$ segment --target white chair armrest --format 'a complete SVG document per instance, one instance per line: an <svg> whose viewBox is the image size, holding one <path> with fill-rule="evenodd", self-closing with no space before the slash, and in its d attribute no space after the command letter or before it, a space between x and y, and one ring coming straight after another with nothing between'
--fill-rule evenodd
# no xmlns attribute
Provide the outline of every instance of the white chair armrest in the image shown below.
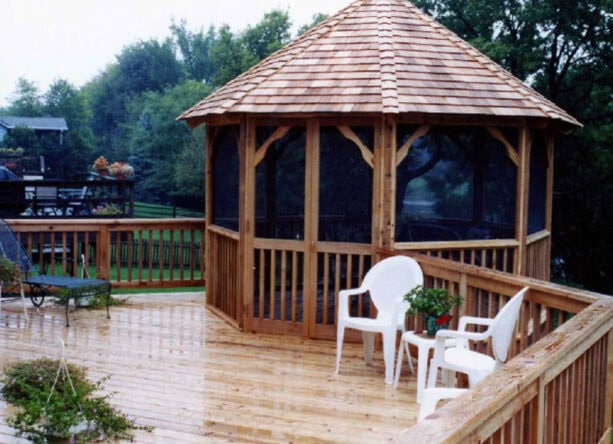
<svg viewBox="0 0 613 444"><path fill-rule="evenodd" d="M349 297L359 295L364 293L369 290L363 287L354 289L345 289L339 291L339 302L338 300L339 308L339 317L348 318L349 316L349 309L348 305Z"/></svg>
<svg viewBox="0 0 613 444"><path fill-rule="evenodd" d="M465 331L467 325L471 324L474 325L484 325L489 326L493 324L494 320L493 318L478 317L468 316L462 316L459 321L458 331Z"/></svg>
<svg viewBox="0 0 613 444"><path fill-rule="evenodd" d="M477 333L452 330L439 330L436 334L435 338L434 357L437 357L442 362L446 346L447 339L456 339L456 345L463 348L466 347L469 340L476 341L482 341L489 338L489 334L483 333Z"/></svg>
<svg viewBox="0 0 613 444"><path fill-rule="evenodd" d="M486 333L479 333L462 331L452 330L439 330L435 337L436 341L440 341L444 344L447 338L458 339L462 339L476 341L482 341L490 337L490 335Z"/></svg>

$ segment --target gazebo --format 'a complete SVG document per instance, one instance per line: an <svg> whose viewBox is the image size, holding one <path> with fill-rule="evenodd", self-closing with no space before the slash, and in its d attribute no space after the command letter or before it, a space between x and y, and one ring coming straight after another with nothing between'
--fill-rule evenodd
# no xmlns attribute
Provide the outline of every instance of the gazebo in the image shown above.
<svg viewBox="0 0 613 444"><path fill-rule="evenodd" d="M283 333L322 338L334 338L337 290L356 286L369 268L385 251L417 251L447 259L541 279L549 279L554 135L580 123L405 0L357 0L180 115L192 128L206 122L207 304L232 324L250 331ZM370 311L365 299L354 309L366 315Z"/></svg>

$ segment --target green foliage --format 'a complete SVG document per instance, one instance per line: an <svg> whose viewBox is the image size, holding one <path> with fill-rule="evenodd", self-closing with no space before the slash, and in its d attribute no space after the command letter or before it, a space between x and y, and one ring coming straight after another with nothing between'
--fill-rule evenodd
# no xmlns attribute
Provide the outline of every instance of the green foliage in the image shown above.
<svg viewBox="0 0 613 444"><path fill-rule="evenodd" d="M328 15L319 13L318 14L314 14L312 17L312 21L311 22L300 27L297 32L298 36L302 35L302 34L316 26L328 18Z"/></svg>
<svg viewBox="0 0 613 444"><path fill-rule="evenodd" d="M46 164L49 168L47 174L53 177L65 179L77 178L83 175L84 170L88 162L88 154L92 151L93 135L89 125L89 109L82 93L65 80L55 80L45 94L40 94L34 84L24 79L20 79L9 110L12 115L26 117L37 117L42 115L52 117L62 117L66 119L69 130L61 135L57 133L45 133L38 136L33 129L26 127L19 127L12 130L4 139L4 144L9 147L24 147L26 155L45 155Z"/></svg>
<svg viewBox="0 0 613 444"><path fill-rule="evenodd" d="M52 438L71 438L72 442L90 442L106 439L131 439L133 429L140 428L109 403L110 395L99 396L94 394L102 389L104 379L95 383L90 382L86 376L86 369L72 364L67 364L70 382L63 371L58 373L60 361L43 358L35 360L19 362L5 366L1 393L4 400L17 406L19 410L6 422L11 426L16 428L19 434L27 437L36 443L43 443ZM83 423L88 426L84 429L77 431ZM58 376L57 384L53 384Z"/></svg>
<svg viewBox="0 0 613 444"><path fill-rule="evenodd" d="M404 300L410 303L410 307L407 311L408 314L413 315L417 314L430 315L436 317L450 313L454 306L461 304L463 300L461 296L452 296L444 288L431 288L420 286L416 287L404 296Z"/></svg>
<svg viewBox="0 0 613 444"><path fill-rule="evenodd" d="M35 83L24 78L19 78L16 85L16 89L10 100L10 104L6 111L7 115L31 117L43 116L43 104L40 92Z"/></svg>
<svg viewBox="0 0 613 444"><path fill-rule="evenodd" d="M277 9L265 14L263 18L259 23L252 27L248 27L243 34L242 38L248 52L254 56L257 61L261 60L276 51L280 49L290 41L290 31L291 23L288 12Z"/></svg>
<svg viewBox="0 0 613 444"><path fill-rule="evenodd" d="M19 266L7 258L0 255L0 283L4 282L5 283L17 281L21 278L21 271Z"/></svg>
<svg viewBox="0 0 613 444"><path fill-rule="evenodd" d="M485 0L415 0L415 4L433 15L438 20L492 58L519 78L529 83L538 91L577 118L586 126L570 135L558 135L556 142L552 254L554 279L567 283L580 284L592 290L613 294L613 233L612 227L613 189L613 120L613 44L613 17L610 13L612 0L543 1L507 0L492 2Z"/></svg>
<svg viewBox="0 0 613 444"><path fill-rule="evenodd" d="M130 102L131 115L128 136L129 159L138 178L135 195L137 199L158 203L167 203L174 194L187 195L194 190L185 190L178 188L175 177L180 157L197 162L197 156L192 155L197 146L202 151L202 133L193 133L184 122L176 121L175 117L206 95L210 90L206 85L193 81L188 81L159 93L149 92ZM203 162L186 164L182 175L177 176L178 184L183 185L190 182L203 181ZM203 188L195 189L200 192Z"/></svg>
<svg viewBox="0 0 613 444"><path fill-rule="evenodd" d="M172 42L168 40L162 43L155 40L137 42L125 47L117 57L117 63L109 66L106 70L85 87L92 112L91 128L98 139L99 151L93 152L94 156L104 153L113 158L126 158L129 153L126 147L126 128L131 124L127 122L130 115L129 103L142 94L148 92L160 92L179 83L183 78L183 68L175 56Z"/></svg>

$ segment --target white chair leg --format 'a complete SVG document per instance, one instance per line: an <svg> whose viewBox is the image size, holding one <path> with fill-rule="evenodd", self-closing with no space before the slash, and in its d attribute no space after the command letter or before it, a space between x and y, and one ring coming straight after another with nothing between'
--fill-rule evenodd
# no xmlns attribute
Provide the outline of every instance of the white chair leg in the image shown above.
<svg viewBox="0 0 613 444"><path fill-rule="evenodd" d="M433 357L430 362L429 372L427 382L427 388L433 388L437 385L436 384L438 369L439 362Z"/></svg>
<svg viewBox="0 0 613 444"><path fill-rule="evenodd" d="M436 388L429 387L424 390L423 397L420 407L418 419L420 421L432 413L436 408L439 401L445 399L451 399L459 396L467 391L467 389L447 388L434 387Z"/></svg>
<svg viewBox="0 0 613 444"><path fill-rule="evenodd" d="M401 341L398 348L398 353L395 370L393 387L395 390L398 386L399 382L399 378L401 370L403 358L403 354L405 350L404 343L405 342L401 340ZM410 356L409 358L409 363L410 361Z"/></svg>
<svg viewBox="0 0 613 444"><path fill-rule="evenodd" d="M2 312L2 285L0 282L0 316Z"/></svg>
<svg viewBox="0 0 613 444"><path fill-rule="evenodd" d="M395 330L384 332L383 335L383 348L385 367L385 384L392 384L394 380L394 357L395 353L396 333L396 328Z"/></svg>
<svg viewBox="0 0 613 444"><path fill-rule="evenodd" d="M364 358L366 365L372 365L372 359L374 347L374 336L375 336L373 332L364 331L362 332L363 340L363 346Z"/></svg>
<svg viewBox="0 0 613 444"><path fill-rule="evenodd" d="M402 344L406 353L408 362L409 368L412 374L415 374L414 368L412 362L411 356L410 354L410 350L407 342L403 341L401 341Z"/></svg>
<svg viewBox="0 0 613 444"><path fill-rule="evenodd" d="M398 387L402 364L404 352L406 352L409 366L411 373L414 374L414 371L409 350L408 343L401 339L400 344L398 348L398 353L394 378L394 383L393 387L396 388Z"/></svg>
<svg viewBox="0 0 613 444"><path fill-rule="evenodd" d="M337 331L337 338L336 361L336 365L335 374L339 374L340 370L340 365L342 349L344 336L344 325L340 324L338 324Z"/></svg>

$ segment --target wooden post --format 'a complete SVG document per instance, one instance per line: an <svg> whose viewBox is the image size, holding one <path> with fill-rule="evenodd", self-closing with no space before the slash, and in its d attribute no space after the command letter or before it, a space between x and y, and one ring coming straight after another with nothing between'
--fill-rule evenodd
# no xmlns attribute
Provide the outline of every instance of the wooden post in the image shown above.
<svg viewBox="0 0 613 444"><path fill-rule="evenodd" d="M255 165L254 161L255 151L255 129L253 121L243 116L240 123L239 150L239 230L238 261L239 265L236 278L238 282L238 293L236 297L237 320L240 328L249 328L251 317L250 307L253 296L253 248L255 205Z"/></svg>
<svg viewBox="0 0 613 444"><path fill-rule="evenodd" d="M519 244L515 260L514 273L525 275L527 271L527 238L529 186L530 160L530 148L531 143L530 136L530 130L524 127L519 129L519 165L517 173L516 212L516 230L515 237Z"/></svg>
<svg viewBox="0 0 613 444"><path fill-rule="evenodd" d="M110 280L110 252L111 242L109 228L109 224L104 223L100 225L97 234L98 238L96 242L97 248L96 258L97 270L97 278Z"/></svg>
<svg viewBox="0 0 613 444"><path fill-rule="evenodd" d="M546 151L547 167L546 174L545 217L545 228L549 233L552 233L552 216L553 200L554 178L554 139L553 134L549 134L546 138ZM549 280L551 272L551 234L550 235L546 250L544 260L546 261L545 272L546 270L545 276L541 276L545 280Z"/></svg>
<svg viewBox="0 0 613 444"><path fill-rule="evenodd" d="M373 238L373 247L385 250L393 249L393 241L395 233L395 211L396 151L396 122L392 116L384 116L381 122L380 131L381 133L379 150L375 157L375 170L377 179L374 189L379 200L373 208L373 231L377 234Z"/></svg>
<svg viewBox="0 0 613 444"><path fill-rule="evenodd" d="M205 264L204 269L206 286L206 296L205 301L212 301L214 297L214 287L210 283L214 282L211 275L213 268L213 263L214 259L210 253L211 239L207 227L212 221L213 213L213 177L212 173L213 169L214 135L215 128L208 124L206 126L205 167L205 231L202 238L204 241L207 249L207 253L204 257ZM206 305L211 302L205 302Z"/></svg>
<svg viewBox="0 0 613 444"><path fill-rule="evenodd" d="M315 337L316 320L317 268L317 251L319 212L320 148L320 124L318 120L310 119L307 124L305 179L305 216L304 239L305 250L304 273L304 288L303 309L306 314L303 318L303 337Z"/></svg>
<svg viewBox="0 0 613 444"><path fill-rule="evenodd" d="M608 335L607 354L607 364L605 393L604 418L605 434L606 438L601 442L610 442L613 435L612 427L613 423L613 331L609 331Z"/></svg>

